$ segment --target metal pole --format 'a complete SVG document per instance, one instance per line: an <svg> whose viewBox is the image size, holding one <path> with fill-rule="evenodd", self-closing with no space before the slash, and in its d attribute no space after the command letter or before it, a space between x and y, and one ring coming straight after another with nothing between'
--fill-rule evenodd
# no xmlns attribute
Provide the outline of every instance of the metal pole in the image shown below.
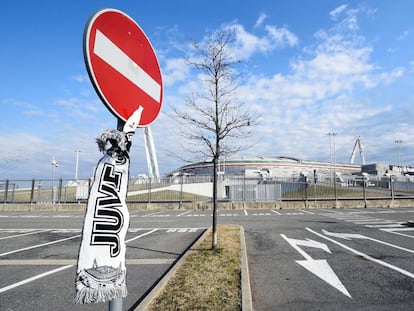
<svg viewBox="0 0 414 311"><path fill-rule="evenodd" d="M34 199L34 193L35 183L35 179L32 179L31 188L30 200L30 204L32 204Z"/></svg>
<svg viewBox="0 0 414 311"><path fill-rule="evenodd" d="M62 195L62 190L63 182L62 178L59 179L58 194L57 201L60 205L61 201Z"/></svg>
<svg viewBox="0 0 414 311"><path fill-rule="evenodd" d="M8 193L9 183L9 179L6 179L4 191L4 202L6 205L8 198Z"/></svg>
<svg viewBox="0 0 414 311"><path fill-rule="evenodd" d="M52 167L52 204L55 204L55 195L54 184L55 172L55 168L58 167L58 162L56 161L54 156L53 155L51 163Z"/></svg>
<svg viewBox="0 0 414 311"><path fill-rule="evenodd" d="M78 179L78 170L79 160L79 156L80 150L76 150L75 153L76 151L76 157L75 172L75 181L79 180Z"/></svg>
<svg viewBox="0 0 414 311"><path fill-rule="evenodd" d="M314 169L314 199L316 203L317 201L317 197L316 186L317 180L316 173L316 169Z"/></svg>
<svg viewBox="0 0 414 311"><path fill-rule="evenodd" d="M152 181L151 176L148 180L149 184L148 185L148 204L151 204L151 199L152 185Z"/></svg>
<svg viewBox="0 0 414 311"><path fill-rule="evenodd" d="M333 151L334 169L334 188L335 196L335 200L336 202L338 198L337 191L336 174L336 148L335 139L335 135L337 135L337 133L332 133L333 143Z"/></svg>
<svg viewBox="0 0 414 311"><path fill-rule="evenodd" d="M397 143L397 148L398 164L400 170L400 173L402 173L402 159L401 148L402 140L396 140L395 143Z"/></svg>
<svg viewBox="0 0 414 311"><path fill-rule="evenodd" d="M338 133L328 132L330 133L326 134L330 136L330 151L331 163L333 163L333 179L334 193L335 201L337 201L337 196L336 177L336 154L335 137L337 134ZM332 149L332 142L333 144L333 152Z"/></svg>
<svg viewBox="0 0 414 311"><path fill-rule="evenodd" d="M305 210L308 206L308 183L307 176L305 176Z"/></svg>
<svg viewBox="0 0 414 311"><path fill-rule="evenodd" d="M364 208L367 208L366 191L366 177L367 176L363 175L363 190L364 204Z"/></svg>
<svg viewBox="0 0 414 311"><path fill-rule="evenodd" d="M184 177L183 175L181 179L180 190L179 205L179 209L183 208L182 207L183 199L183 187Z"/></svg>
<svg viewBox="0 0 414 311"><path fill-rule="evenodd" d="M12 186L12 198L11 202L14 203L15 201L15 197L16 183L13 183Z"/></svg>
<svg viewBox="0 0 414 311"><path fill-rule="evenodd" d="M40 195L41 181L38 181L37 196L37 203L39 203L40 199Z"/></svg>
<svg viewBox="0 0 414 311"><path fill-rule="evenodd" d="M123 302L122 298L118 297L119 298L115 298L109 301L108 310L111 311L122 311L123 303Z"/></svg>
<svg viewBox="0 0 414 311"><path fill-rule="evenodd" d="M108 308L109 311L122 311L123 303L122 297L118 297L109 301ZM126 122L118 118L117 121L117 129L120 131L122 131L125 123Z"/></svg>

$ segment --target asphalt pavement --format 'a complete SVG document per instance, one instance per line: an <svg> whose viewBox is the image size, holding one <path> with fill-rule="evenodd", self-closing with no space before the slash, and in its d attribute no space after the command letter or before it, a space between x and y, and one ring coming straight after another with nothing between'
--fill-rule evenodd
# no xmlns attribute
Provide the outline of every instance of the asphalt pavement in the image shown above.
<svg viewBox="0 0 414 311"><path fill-rule="evenodd" d="M414 310L414 227L408 225L408 221L414 219L414 208L371 209L243 210L219 211L218 223L242 225L245 232L250 282L254 310ZM83 306L73 304L75 268L84 213L34 212L1 212L0 217L0 310L106 310L108 305L98 304ZM124 301L124 310L135 308L187 249L211 224L211 211L188 211L166 210L153 212L145 211L135 211L131 213L130 229L127 236L127 282L129 294Z"/></svg>
<svg viewBox="0 0 414 311"><path fill-rule="evenodd" d="M246 234L254 309L258 310L413 310L414 303L414 229L405 225L408 217L413 216L414 209L373 210L321 210L307 211L298 217L289 217L281 211L278 219L274 222L257 221L255 227L251 222L244 225Z"/></svg>

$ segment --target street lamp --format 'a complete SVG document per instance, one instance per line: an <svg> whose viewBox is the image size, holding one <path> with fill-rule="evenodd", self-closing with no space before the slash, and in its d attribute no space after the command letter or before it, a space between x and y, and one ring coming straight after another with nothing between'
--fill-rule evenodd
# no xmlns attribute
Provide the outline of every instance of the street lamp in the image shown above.
<svg viewBox="0 0 414 311"><path fill-rule="evenodd" d="M337 134L338 133L330 132L326 134L330 136L330 159L332 164L333 162L334 169L335 171L336 163L336 154L335 137ZM333 150L332 147L332 143L333 145Z"/></svg>
<svg viewBox="0 0 414 311"><path fill-rule="evenodd" d="M330 151L331 163L333 163L333 174L334 192L335 200L337 200L337 196L336 177L336 154L335 137L337 134L338 133L330 132L326 134L330 136ZM332 143L333 145L333 152L332 149Z"/></svg>
<svg viewBox="0 0 414 311"><path fill-rule="evenodd" d="M403 141L401 140L396 140L394 141L397 145L397 149L398 161L398 166L400 170L400 173L402 173L403 169L402 158L401 145Z"/></svg>
<svg viewBox="0 0 414 311"><path fill-rule="evenodd" d="M54 183L55 168L59 167L58 166L58 163L53 155L51 162L52 168L52 201L53 205L55 202L55 198Z"/></svg>
<svg viewBox="0 0 414 311"><path fill-rule="evenodd" d="M78 150L74 151L76 152L76 157L75 172L75 181L79 180L78 179L78 174L79 158L79 154L81 151L82 150Z"/></svg>

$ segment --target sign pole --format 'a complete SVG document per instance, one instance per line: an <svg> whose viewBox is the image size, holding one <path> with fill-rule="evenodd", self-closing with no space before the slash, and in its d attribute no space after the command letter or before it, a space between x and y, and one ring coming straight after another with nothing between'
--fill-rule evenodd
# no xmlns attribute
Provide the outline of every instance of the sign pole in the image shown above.
<svg viewBox="0 0 414 311"><path fill-rule="evenodd" d="M123 303L123 301L121 297L117 298L113 298L115 299L109 301L108 310L111 311L122 311Z"/></svg>
<svg viewBox="0 0 414 311"><path fill-rule="evenodd" d="M154 50L148 38L138 24L123 12L108 8L99 11L92 15L85 27L83 42L83 49L86 67L92 84L101 100L117 120L117 130L126 134L134 132L137 127L147 127L154 122L160 112L163 96L163 85L160 67ZM129 165L130 158L125 154L125 163L113 163L113 159L117 156L118 148L125 148L122 138L113 129L103 133L98 144L101 151L107 151L105 142L109 141L115 149L105 154L98 166L100 180L96 179L89 192L97 198L102 198L99 186L110 187L119 208L114 210L119 223L108 223L99 218L97 222L92 212L86 214L84 224L83 237L78 258L78 265L75 302L81 304L108 301L109 311L121 311L123 306L123 298L127 294L125 281L126 276L124 239L128 228L120 224L129 224L126 202L129 173L125 174L125 165ZM88 200L87 212L99 208L105 209L106 200ZM87 282L89 277L99 276L98 284ZM120 146L112 144L111 139L121 141ZM130 146L129 135L126 142L128 151ZM112 235L107 234L110 230Z"/></svg>
<svg viewBox="0 0 414 311"><path fill-rule="evenodd" d="M108 311L122 311L123 305L123 301L122 297L118 297L113 299L108 302ZM117 118L117 130L122 131L125 124L125 121L119 118Z"/></svg>

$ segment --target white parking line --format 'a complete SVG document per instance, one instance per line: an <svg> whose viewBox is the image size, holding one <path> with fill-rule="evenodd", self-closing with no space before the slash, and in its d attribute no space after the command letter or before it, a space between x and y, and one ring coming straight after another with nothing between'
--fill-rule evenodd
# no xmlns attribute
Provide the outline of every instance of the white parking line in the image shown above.
<svg viewBox="0 0 414 311"><path fill-rule="evenodd" d="M396 222L392 223L387 223L375 225L365 225L365 227L372 228L399 228L403 227L403 223L399 222Z"/></svg>
<svg viewBox="0 0 414 311"><path fill-rule="evenodd" d="M412 235L401 233L402 232L414 231L414 228L407 228L401 227L403 228L386 228L380 229L380 230L391 233L402 236L410 238L414 238L414 235Z"/></svg>
<svg viewBox="0 0 414 311"><path fill-rule="evenodd" d="M368 219L364 220L355 220L354 223L357 224L381 224L392 223L396 223L396 221L395 220L377 219Z"/></svg>
<svg viewBox="0 0 414 311"><path fill-rule="evenodd" d="M44 273L39 274L29 278L1 288L0 289L0 293L2 293L17 287L23 285L41 278L64 270L71 267L76 266L73 264L69 265L68 265L51 270ZM150 234L158 230L158 228L157 228L150 231L133 238L126 241L125 243L128 243L134 240L138 239L142 237ZM51 243L47 243L26 248L27 249L29 249L42 246L44 245L48 245L62 241L75 238L76 237L81 236L79 235L77 236L68 238L57 241L55 241ZM16 251L11 252L11 253L23 250L25 249L21 249ZM0 256L5 256L3 255L8 253L6 253L2 254L0 254Z"/></svg>
<svg viewBox="0 0 414 311"><path fill-rule="evenodd" d="M304 210L301 210L301 212L313 215L316 213Z"/></svg>
<svg viewBox="0 0 414 311"><path fill-rule="evenodd" d="M356 250L337 241L319 233L314 231L313 230L309 228L304 228L308 231L326 240L330 241L343 248L353 253L366 259L379 264L383 266L398 272L404 275L414 279L414 274L408 271L378 259L371 257L371 256Z"/></svg>
<svg viewBox="0 0 414 311"><path fill-rule="evenodd" d="M278 215L282 215L283 214L279 212L272 209L271 210L272 212Z"/></svg>
<svg viewBox="0 0 414 311"><path fill-rule="evenodd" d="M44 273L36 275L32 277L15 283L5 287L1 288L0 289L0 294L9 290L28 283L38 279L49 275L66 269L75 266L73 265L68 265L66 266L60 267L53 270L48 271Z"/></svg>
<svg viewBox="0 0 414 311"><path fill-rule="evenodd" d="M125 243L128 243L135 240L148 235L153 233L159 229L157 228L156 228L152 230L148 232L147 232L135 237L125 241Z"/></svg>
<svg viewBox="0 0 414 311"><path fill-rule="evenodd" d="M178 214L177 217L179 217L190 213L193 211L190 211L192 210L188 211Z"/></svg>
<svg viewBox="0 0 414 311"><path fill-rule="evenodd" d="M30 232L22 234L13 235L11 236L1 237L0 240L3 240L13 238L24 236L35 234L36 234L49 231L51 229L48 229L39 231L31 232Z"/></svg>
<svg viewBox="0 0 414 311"><path fill-rule="evenodd" d="M58 243L72 239L80 237L82 235L77 235L71 237L58 240L46 243L35 245L28 247L11 251L4 253L0 254L0 258L1 257L11 254L27 250L37 248L44 246L50 245Z"/></svg>
<svg viewBox="0 0 414 311"><path fill-rule="evenodd" d="M149 213L151 214L142 215L141 217L146 217L156 215L162 213L162 211L158 211L160 212Z"/></svg>

